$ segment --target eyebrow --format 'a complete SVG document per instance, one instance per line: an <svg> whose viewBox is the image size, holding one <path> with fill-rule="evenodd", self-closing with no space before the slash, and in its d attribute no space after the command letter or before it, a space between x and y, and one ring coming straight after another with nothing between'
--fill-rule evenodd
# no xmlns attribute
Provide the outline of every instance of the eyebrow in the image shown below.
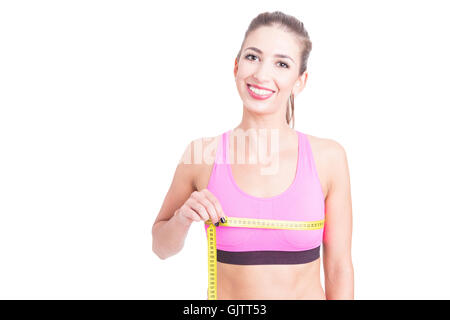
<svg viewBox="0 0 450 320"><path fill-rule="evenodd" d="M287 58L291 60L295 63L295 61L290 57L286 55L282 54L274 54L275 57L283 58ZM253 50L259 53L260 54L264 53L259 49L255 47L247 47L244 51L249 49L252 50Z"/></svg>

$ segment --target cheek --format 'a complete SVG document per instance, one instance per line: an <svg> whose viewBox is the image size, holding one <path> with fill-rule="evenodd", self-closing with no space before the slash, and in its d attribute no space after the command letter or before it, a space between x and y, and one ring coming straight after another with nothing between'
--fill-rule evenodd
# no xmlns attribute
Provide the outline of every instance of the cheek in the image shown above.
<svg viewBox="0 0 450 320"><path fill-rule="evenodd" d="M281 82L283 83L278 83L278 87L279 93L278 91L278 96L283 99L288 99L291 93L292 93L292 89L293 87L291 83L285 82Z"/></svg>
<svg viewBox="0 0 450 320"><path fill-rule="evenodd" d="M288 81L284 78L279 78L281 79L278 79L277 83L280 91L290 91L292 87L292 81Z"/></svg>
<svg viewBox="0 0 450 320"><path fill-rule="evenodd" d="M244 80L250 77L251 77L254 72L254 67L246 63L242 62L241 62L238 68L237 72L237 76Z"/></svg>

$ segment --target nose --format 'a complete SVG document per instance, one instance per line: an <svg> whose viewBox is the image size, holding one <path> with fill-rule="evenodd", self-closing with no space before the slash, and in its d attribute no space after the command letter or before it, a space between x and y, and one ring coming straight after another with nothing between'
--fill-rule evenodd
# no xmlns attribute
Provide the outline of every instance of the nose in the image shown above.
<svg viewBox="0 0 450 320"><path fill-rule="evenodd" d="M253 75L254 78L257 82L262 84L265 83L269 82L271 73L270 67L269 65L262 63L256 68L256 69Z"/></svg>

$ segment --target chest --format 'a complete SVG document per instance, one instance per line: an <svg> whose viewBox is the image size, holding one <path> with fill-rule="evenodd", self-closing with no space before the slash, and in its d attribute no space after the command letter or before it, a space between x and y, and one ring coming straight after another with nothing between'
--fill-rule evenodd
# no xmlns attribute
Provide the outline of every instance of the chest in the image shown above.
<svg viewBox="0 0 450 320"><path fill-rule="evenodd" d="M234 184L243 192L252 196L268 198L278 195L286 191L294 181L297 169L297 150L282 151L279 156L268 160L263 164L234 163L230 163L229 169L231 178ZM326 198L328 191L328 184L327 165L323 156L324 150L321 149L321 145L314 137L307 135L311 146L311 150L313 155L317 172L324 197ZM207 187L212 171L214 164L202 164L195 178L194 183L197 190L201 190Z"/></svg>

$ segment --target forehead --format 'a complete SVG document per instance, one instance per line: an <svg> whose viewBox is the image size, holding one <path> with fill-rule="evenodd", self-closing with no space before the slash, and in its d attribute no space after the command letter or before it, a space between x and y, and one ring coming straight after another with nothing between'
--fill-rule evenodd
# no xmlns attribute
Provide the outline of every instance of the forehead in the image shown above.
<svg viewBox="0 0 450 320"><path fill-rule="evenodd" d="M251 46L256 47L262 50L265 55L272 55L276 53L285 54L292 56L293 60L298 55L300 50L298 40L293 33L286 31L279 27L274 26L270 27L265 26L257 29L250 33L244 42L243 49Z"/></svg>

